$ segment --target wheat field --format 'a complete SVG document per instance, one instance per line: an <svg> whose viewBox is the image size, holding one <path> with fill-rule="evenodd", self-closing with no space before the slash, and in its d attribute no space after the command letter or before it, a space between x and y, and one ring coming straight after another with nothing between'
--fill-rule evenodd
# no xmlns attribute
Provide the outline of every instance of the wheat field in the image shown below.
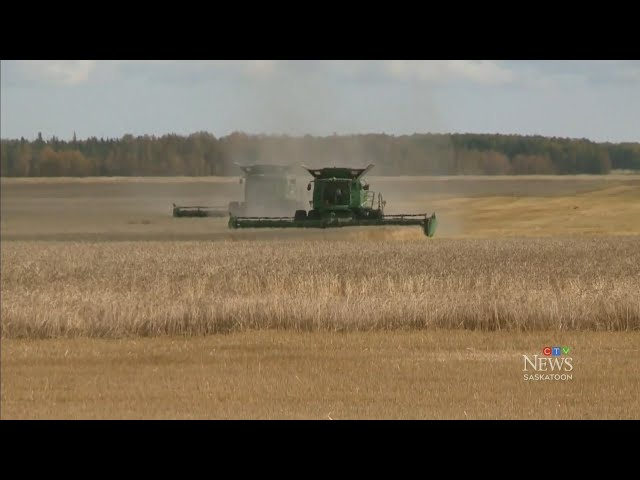
<svg viewBox="0 0 640 480"><path fill-rule="evenodd" d="M171 203L224 205L239 198L241 186L233 179L2 179L0 205L1 418L638 418L640 388L640 175L565 177L479 177L371 179L372 189L385 192L389 213L438 212L439 227L434 238L426 238L419 228L349 228L333 230L228 230L225 219L172 219ZM576 364L573 382L524 382L521 357L551 345L570 345Z"/></svg>
<svg viewBox="0 0 640 480"><path fill-rule="evenodd" d="M174 335L198 335L254 329L282 329L298 331L351 331L436 328L492 330L595 330L620 331L640 329L640 237L562 239L394 240L390 231L388 241L361 239L354 241L309 241L247 242L132 242L122 243L10 242L2 247L2 325L4 338L111 337Z"/></svg>

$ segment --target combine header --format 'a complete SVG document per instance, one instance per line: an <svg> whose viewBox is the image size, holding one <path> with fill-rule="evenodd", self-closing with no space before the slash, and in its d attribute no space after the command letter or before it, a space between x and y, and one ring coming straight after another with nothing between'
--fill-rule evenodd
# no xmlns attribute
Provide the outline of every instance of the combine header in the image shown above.
<svg viewBox="0 0 640 480"><path fill-rule="evenodd" d="M223 207L201 206L179 206L173 203L173 217L224 217L228 215L228 210Z"/></svg>
<svg viewBox="0 0 640 480"><path fill-rule="evenodd" d="M311 183L313 183L313 200L309 202L312 208L310 211L296 209L294 217L270 217L230 215L229 227L234 229L241 228L330 228L354 226L383 226L388 225L409 226L414 225L421 226L426 236L430 237L434 235L437 225L436 214L412 214L384 215L385 202L380 193L369 192L369 185L361 179L375 165L370 165L363 169L333 167L329 168L315 169L305 167L314 178L308 185L307 190L311 190Z"/></svg>

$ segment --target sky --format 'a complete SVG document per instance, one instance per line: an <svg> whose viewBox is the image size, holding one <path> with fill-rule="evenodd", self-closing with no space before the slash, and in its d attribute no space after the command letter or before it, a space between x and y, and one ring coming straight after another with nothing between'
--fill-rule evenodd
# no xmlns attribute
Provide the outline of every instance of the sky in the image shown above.
<svg viewBox="0 0 640 480"><path fill-rule="evenodd" d="M139 135L189 134L205 130L219 137L238 131L253 134L315 135L383 133L394 135L421 133L492 133L584 138L599 142L640 142L640 60L559 61L532 60L101 60L1 60L0 65L0 137L34 139L40 131L45 138L71 139L75 131L78 139L90 137L119 138L126 134Z"/></svg>

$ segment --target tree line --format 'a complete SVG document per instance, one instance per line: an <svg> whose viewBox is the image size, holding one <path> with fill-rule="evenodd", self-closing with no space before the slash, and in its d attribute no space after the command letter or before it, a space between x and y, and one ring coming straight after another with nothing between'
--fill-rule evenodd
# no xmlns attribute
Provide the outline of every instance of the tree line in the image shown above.
<svg viewBox="0 0 640 480"><path fill-rule="evenodd" d="M237 132L218 138L207 132L200 132L185 136L173 134L159 136L138 136L126 135L118 139L92 137L82 140L63 141L55 137L45 140L40 133L34 141L23 139L1 139L0 144L0 175L8 177L63 176L183 176L236 175L240 172L233 163L270 163L303 164L314 167L347 165L354 166L375 163L377 175L451 175L464 174L487 175L550 174L605 174L614 169L640 171L640 143L598 143L583 139L571 139L552 137L490 134L420 134L397 136L381 134L317 137L309 136L299 137L268 135L253 135Z"/></svg>

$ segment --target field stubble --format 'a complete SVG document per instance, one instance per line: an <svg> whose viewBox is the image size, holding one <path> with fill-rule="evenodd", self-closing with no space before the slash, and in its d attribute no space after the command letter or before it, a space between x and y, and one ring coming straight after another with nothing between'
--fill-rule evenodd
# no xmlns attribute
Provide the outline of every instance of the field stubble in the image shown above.
<svg viewBox="0 0 640 480"><path fill-rule="evenodd" d="M15 419L335 419L608 419L637 418L640 410L640 355L639 332L480 332L446 330L344 333L260 331L201 337L130 338L117 340L99 339L2 340L2 419ZM570 381L524 381L523 376L523 354L532 355L548 344L570 345L575 367Z"/></svg>

